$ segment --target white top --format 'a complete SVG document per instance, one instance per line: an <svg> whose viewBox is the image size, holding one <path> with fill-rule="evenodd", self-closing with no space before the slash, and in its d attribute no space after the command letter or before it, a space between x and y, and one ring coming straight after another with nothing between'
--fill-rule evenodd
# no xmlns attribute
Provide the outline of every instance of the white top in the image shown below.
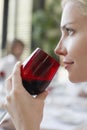
<svg viewBox="0 0 87 130"><path fill-rule="evenodd" d="M15 56L11 54L8 55L0 59L0 71L1 71L5 73L5 78L7 78L11 73L15 64L16 64L17 60Z"/></svg>

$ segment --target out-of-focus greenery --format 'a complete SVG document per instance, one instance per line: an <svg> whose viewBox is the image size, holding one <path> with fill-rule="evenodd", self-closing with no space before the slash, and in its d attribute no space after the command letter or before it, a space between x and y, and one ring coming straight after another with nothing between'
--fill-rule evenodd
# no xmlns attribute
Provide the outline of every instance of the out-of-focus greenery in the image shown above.
<svg viewBox="0 0 87 130"><path fill-rule="evenodd" d="M32 36L32 49L36 49L34 48L39 47L41 48L47 52L54 57L55 57L54 50L54 49L56 46L60 37L60 24L61 10L60 1L62 0L53 0L48 4L47 4L44 10L39 10L33 13L32 23L33 27Z"/></svg>

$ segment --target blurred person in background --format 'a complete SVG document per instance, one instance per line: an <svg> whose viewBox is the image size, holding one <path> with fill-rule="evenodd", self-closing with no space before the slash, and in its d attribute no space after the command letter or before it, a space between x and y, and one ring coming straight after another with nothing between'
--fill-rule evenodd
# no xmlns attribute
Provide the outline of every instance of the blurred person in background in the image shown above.
<svg viewBox="0 0 87 130"><path fill-rule="evenodd" d="M16 62L20 60L22 54L24 49L24 42L22 40L18 39L14 39L10 44L9 46L7 43L7 49L8 53L7 51L8 54L0 59L0 69L1 75L0 76L4 77L6 79L11 73L13 69L15 64L16 64ZM8 47L10 46L10 48ZM9 51L8 49L9 48Z"/></svg>
<svg viewBox="0 0 87 130"><path fill-rule="evenodd" d="M57 48L56 46L55 53L58 55L62 55L63 57L63 61L65 69L68 71L68 76L71 82L78 83L83 82L87 82L87 0L62 0L62 9L63 9L61 21L61 29L62 35L59 42ZM22 82L20 74L20 68L21 64L19 63L17 63L11 75L7 80L5 85L7 89L6 94L5 102L3 102L2 107L3 107L7 110L11 117L14 127L13 129L20 130L40 130L40 124L42 120L43 114L44 101L47 95L47 93L46 91L40 94L35 97L31 96L24 88L22 84ZM4 120L1 125L1 129L5 130L6 128L4 125L5 120ZM82 129L86 130L87 128L84 128L84 125ZM10 130L10 127L6 127L9 129L7 130ZM22 99L21 97L22 95Z"/></svg>

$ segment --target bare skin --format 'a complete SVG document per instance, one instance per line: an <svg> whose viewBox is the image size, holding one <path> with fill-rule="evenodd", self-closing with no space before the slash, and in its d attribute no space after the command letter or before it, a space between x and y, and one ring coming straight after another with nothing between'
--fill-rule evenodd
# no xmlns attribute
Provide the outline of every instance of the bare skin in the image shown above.
<svg viewBox="0 0 87 130"><path fill-rule="evenodd" d="M6 94L5 103L3 105L4 108L7 109L7 110L11 116L12 121L16 129L17 130L30 130L28 129L33 130L39 130L40 128L40 124L42 120L43 112L44 101L47 95L47 92L44 92L35 97L32 97L25 89L22 85L22 82L20 74L20 63L17 63L12 74L7 80L5 86L7 90L6 89Z"/></svg>

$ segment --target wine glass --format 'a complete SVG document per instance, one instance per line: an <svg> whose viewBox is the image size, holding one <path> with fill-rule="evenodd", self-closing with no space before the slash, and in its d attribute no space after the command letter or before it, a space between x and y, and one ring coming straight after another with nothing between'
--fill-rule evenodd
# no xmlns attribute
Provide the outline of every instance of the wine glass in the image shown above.
<svg viewBox="0 0 87 130"><path fill-rule="evenodd" d="M21 73L23 85L28 92L32 95L36 95L44 91L48 86L52 80L59 67L59 63L52 57L45 52L39 48L37 48L23 63L21 67Z"/></svg>

